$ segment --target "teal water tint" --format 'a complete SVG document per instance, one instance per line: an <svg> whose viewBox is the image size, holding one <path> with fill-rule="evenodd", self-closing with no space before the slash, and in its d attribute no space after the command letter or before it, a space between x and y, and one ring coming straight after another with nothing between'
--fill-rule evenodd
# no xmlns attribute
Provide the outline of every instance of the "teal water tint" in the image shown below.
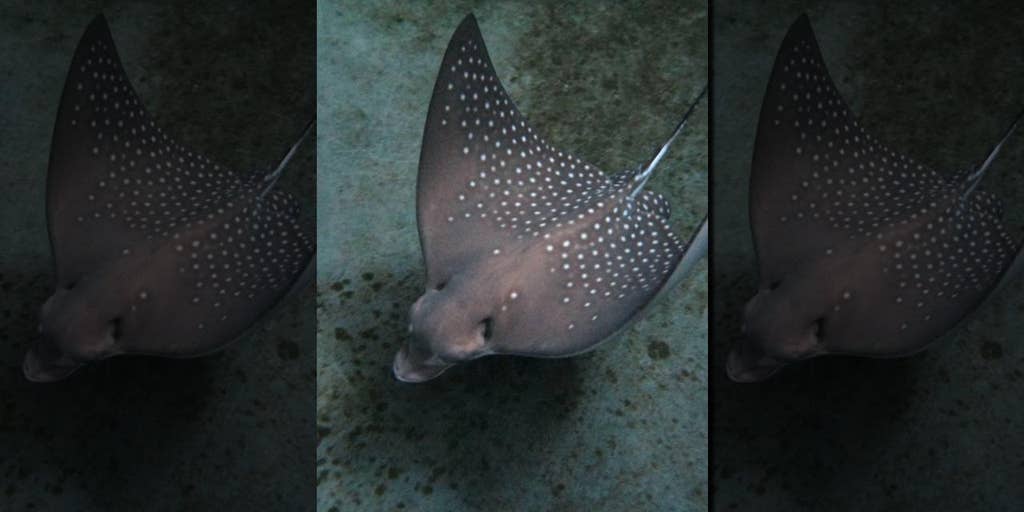
<svg viewBox="0 0 1024 512"><path fill-rule="evenodd" d="M418 157L428 102L448 39L466 13L475 12L497 73L523 113L549 141L611 172L640 165L653 155L707 79L707 17L701 2L582 2L420 4L399 7L358 2L320 2L318 20L319 109L318 184L318 408L317 495L320 510L702 510L707 508L706 263L622 336L587 355L558 361L495 356L453 368L434 381L417 385L397 383L390 375L392 357L407 337L408 309L423 290L424 272L416 227L415 190ZM648 187L669 197L678 234L686 239L707 212L707 105L702 106Z"/></svg>
<svg viewBox="0 0 1024 512"><path fill-rule="evenodd" d="M52 291L54 275L46 230L45 185L51 133L65 77L78 39L100 8L99 3L0 2L0 60L5 68L0 94L0 278L0 510L308 510L312 508L313 427L313 287L271 314L256 330L222 352L203 358L179 361L144 357L118 357L86 367L64 382L46 385L30 384L21 374L22 357L36 335L39 308ZM155 3L109 2L103 7L126 70L141 99L162 128L183 143L235 169L264 171L276 162L300 132L314 110L313 4L298 9L293 2L177 2L173 7ZM306 211L313 215L314 147L306 143L279 184L299 197Z"/></svg>
<svg viewBox="0 0 1024 512"><path fill-rule="evenodd" d="M712 343L712 478L716 510L1020 510L1024 505L1022 445L1024 441L1022 310L1024 306L1023 276L995 296L971 318L925 352L906 359L882 360L830 357L803 362L760 384L734 384L725 375L725 358L730 344L739 338L744 303L756 293L756 268L747 216L748 183L757 119L774 58L789 25L806 9L818 37L826 63L839 90L869 133L943 173L977 166L1023 106L1024 8L1010 1L958 8L954 2L904 2L901 6L871 7L855 2L785 2L769 9L752 9L748 2L717 2L715 13L715 202L714 245L715 321ZM1009 140L982 185L1004 200L1008 229L1018 240L1024 231L1024 176L1019 172L1024 158L1024 138L1018 134Z"/></svg>

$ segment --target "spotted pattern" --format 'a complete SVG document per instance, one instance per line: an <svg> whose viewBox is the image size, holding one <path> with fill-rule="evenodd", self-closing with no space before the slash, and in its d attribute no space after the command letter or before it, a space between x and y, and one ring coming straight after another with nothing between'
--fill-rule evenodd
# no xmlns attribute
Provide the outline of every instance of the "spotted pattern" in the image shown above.
<svg viewBox="0 0 1024 512"><path fill-rule="evenodd" d="M780 51L768 96L776 100L765 104L762 114L771 122L767 130L785 133L787 158L801 173L775 208L776 221L797 231L809 223L843 234L848 247L868 245L881 256L881 276L896 287L891 303L884 307L904 309L899 330L906 330L914 322L930 322L939 301L957 300L963 294L975 295L991 286L1010 262L1017 246L1000 222L1001 208L996 197L979 189L969 193L964 179L968 172L945 177L879 141L861 127L843 101L828 74L813 35L795 38ZM831 257L841 250L838 243L825 247L821 256ZM843 289L841 300L848 300L856 291ZM833 310L840 311L842 302L838 300Z"/></svg>
<svg viewBox="0 0 1024 512"><path fill-rule="evenodd" d="M72 219L77 229L100 236L113 226L136 236L114 250L127 257L143 242L161 241L163 249L175 252L179 274L192 288L191 304L207 313L196 317L227 320L231 304L242 309L263 290L284 291L309 262L314 246L310 227L301 222L297 202L284 191L272 190L263 195L264 179L258 172L246 177L229 170L177 143L152 120L132 89L104 23L91 26L77 52L66 85L59 123L65 123L77 146L85 145L84 158L72 172L93 172L61 209L60 217ZM194 325L200 330L209 327L203 320ZM158 291L141 291L141 300ZM57 173L60 180L71 176Z"/></svg>
<svg viewBox="0 0 1024 512"><path fill-rule="evenodd" d="M635 301L640 293L646 296L656 291L676 266L685 248L668 224L669 204L660 195L645 190L632 199L629 194L640 184L639 171L627 171L610 176L576 156L556 148L535 131L513 103L497 77L481 38L475 37L452 42L437 82L442 101L434 106L441 126L455 137L455 161L452 167L473 169L458 186L453 202L445 205L445 221L458 231L460 224L484 224L500 234L486 252L498 258L509 240L534 240L543 247L549 273L560 282L563 289L559 306L575 310L564 317L594 322L600 318L599 309L624 298ZM577 320L566 320L565 329L576 329Z"/></svg>

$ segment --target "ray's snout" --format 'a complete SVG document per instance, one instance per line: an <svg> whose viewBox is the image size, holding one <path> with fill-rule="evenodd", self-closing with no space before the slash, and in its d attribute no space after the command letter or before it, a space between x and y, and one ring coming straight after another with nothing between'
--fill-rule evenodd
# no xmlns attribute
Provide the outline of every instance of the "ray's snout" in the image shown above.
<svg viewBox="0 0 1024 512"><path fill-rule="evenodd" d="M795 303L786 294L779 291L776 285L761 290L747 304L744 311L743 338L732 347L727 360L727 374L733 381L742 383L762 381L770 377L790 362L816 356L820 351L822 318L816 318L803 308L803 304Z"/></svg>
<svg viewBox="0 0 1024 512"><path fill-rule="evenodd" d="M447 299L437 290L429 290L412 305L410 319L410 338L395 356L392 373L400 381L414 383L433 379L455 364L487 355L485 347L493 326L493 319L487 318L475 322L471 306Z"/></svg>
<svg viewBox="0 0 1024 512"><path fill-rule="evenodd" d="M434 379L442 373L452 365L441 360L437 355L432 353L414 340L409 340L399 351L395 356L392 369L394 377L400 381L410 383L419 383Z"/></svg>
<svg viewBox="0 0 1024 512"><path fill-rule="evenodd" d="M40 383L54 382L66 378L82 365L71 360L59 347L54 341L54 327L50 319L67 294L66 290L59 290L44 303L41 309L41 322L38 327L39 339L35 341L26 354L22 366L23 373L28 381Z"/></svg>
<svg viewBox="0 0 1024 512"><path fill-rule="evenodd" d="M397 380L409 383L418 383L427 381L437 377L452 365L444 362L432 351L429 337L424 336L423 319L425 303L430 303L433 295L439 293L435 290L429 290L412 305L410 312L410 322L409 329L410 339L406 342L395 356L392 368L392 373Z"/></svg>
<svg viewBox="0 0 1024 512"><path fill-rule="evenodd" d="M71 360L50 342L44 339L39 341L27 352L23 362L22 368L25 378L32 382L45 383L59 381L69 376L82 365Z"/></svg>
<svg viewBox="0 0 1024 512"><path fill-rule="evenodd" d="M32 382L52 382L64 379L86 363L112 355L115 343L121 329L121 318L113 318L108 321L95 320L99 318L108 318L99 309L75 300L70 289L60 289L42 305L39 329L39 338L27 352L22 366L25 377Z"/></svg>
<svg viewBox="0 0 1024 512"><path fill-rule="evenodd" d="M767 355L758 347L744 339L737 342L729 352L726 368L728 377L735 382L742 383L749 383L762 381L774 375L785 364Z"/></svg>

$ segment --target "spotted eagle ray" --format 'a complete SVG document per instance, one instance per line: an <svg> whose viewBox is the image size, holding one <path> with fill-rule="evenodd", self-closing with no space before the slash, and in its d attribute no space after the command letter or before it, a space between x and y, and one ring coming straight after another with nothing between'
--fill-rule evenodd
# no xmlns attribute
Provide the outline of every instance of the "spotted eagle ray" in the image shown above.
<svg viewBox="0 0 1024 512"><path fill-rule="evenodd" d="M668 141L645 167L609 176L579 158L551 146L525 121L496 76L474 16L470 14L462 21L448 45L430 103L422 145L417 188L418 228L427 271L426 291L411 308L410 339L394 358L393 373L400 381L419 382L432 379L454 364L495 353L539 357L564 357L586 352L624 327L660 292L676 285L707 251L707 220L686 245L670 230L668 203L661 195L642 189L704 93L694 101Z"/></svg>
<svg viewBox="0 0 1024 512"><path fill-rule="evenodd" d="M300 219L298 204L290 195L274 187L283 169L312 128L311 123L274 171L242 176L175 142L147 114L126 77L105 19L100 15L90 24L76 49L64 88L54 130L47 181L48 228L56 266L56 291L41 308L40 340L29 349L22 368L27 379L40 382L63 379L84 364L120 354L140 354L180 358L198 356L223 348L289 292L307 279L314 249L311 225Z"/></svg>
<svg viewBox="0 0 1024 512"><path fill-rule="evenodd" d="M945 176L894 150L866 132L849 111L828 73L806 14L793 23L778 52L760 115L750 181L750 216L760 274L757 295L745 305L744 338L731 350L726 367L731 379L742 382L763 380L789 363L830 353L874 357L901 357L921 351L977 307L1017 266L1018 246L1001 225L1001 206L995 197L977 187L1000 147L1016 126L1015 122L977 170Z"/></svg>

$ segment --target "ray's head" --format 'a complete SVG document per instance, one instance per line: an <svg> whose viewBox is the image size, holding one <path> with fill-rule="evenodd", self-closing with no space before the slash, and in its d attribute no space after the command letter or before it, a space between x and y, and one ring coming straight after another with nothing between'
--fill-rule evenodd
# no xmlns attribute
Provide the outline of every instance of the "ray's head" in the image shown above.
<svg viewBox="0 0 1024 512"><path fill-rule="evenodd" d="M27 353L23 365L23 373L32 382L51 382L63 379L85 364L110 357L120 352L118 345L124 332L126 307L119 299L86 279L77 284L59 288L42 306L39 327L40 338Z"/></svg>
<svg viewBox="0 0 1024 512"><path fill-rule="evenodd" d="M496 317L501 309L487 291L482 289L466 295L467 287L458 283L444 283L427 290L411 307L409 328L411 338L395 357L393 371L396 378L405 382L421 382L435 378L455 364L472 360L493 353L491 346L494 335Z"/></svg>
<svg viewBox="0 0 1024 512"><path fill-rule="evenodd" d="M762 288L745 306L743 322L743 338L730 352L727 364L727 371L731 379L738 382L752 382L764 380L789 363L823 354L824 329L830 305L826 297L817 297L820 287L801 287L801 283L789 279L771 282Z"/></svg>

